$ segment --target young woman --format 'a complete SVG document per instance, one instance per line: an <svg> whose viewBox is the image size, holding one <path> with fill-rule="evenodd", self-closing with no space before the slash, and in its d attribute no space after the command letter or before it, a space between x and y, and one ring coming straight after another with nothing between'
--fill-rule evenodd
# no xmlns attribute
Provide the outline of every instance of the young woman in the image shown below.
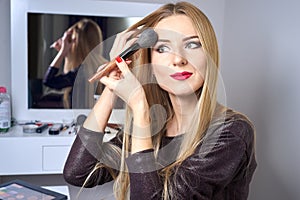
<svg viewBox="0 0 300 200"><path fill-rule="evenodd" d="M256 165L254 150L254 128L250 121L243 115L219 104L216 99L216 88L219 60L217 40L213 29L208 19L197 7L185 2L180 2L163 6L134 25L129 30L117 36L112 55L118 55L121 51L119 46L129 46L133 41L129 39L137 29L153 28L158 35L158 41L152 49L139 50L131 59L124 61L121 57L116 58L117 67L107 76L100 78L101 82L106 85L103 93L91 112L77 135L64 168L64 176L66 181L76 186L92 187L114 179L114 191L117 199L237 199L247 199L250 184ZM108 142L103 142L104 131L112 110L113 102L117 95L127 103L127 116L123 131L119 132L115 138Z"/></svg>
<svg viewBox="0 0 300 200"><path fill-rule="evenodd" d="M107 62L102 55L102 48L96 48L102 41L102 31L97 23L90 19L82 19L66 30L62 38L59 39L53 43L52 47L59 51L51 63L44 77L43 83L50 88L59 89L64 89L64 108L72 108L72 91L77 75L80 68L81 80L84 72L87 77L94 73L99 65ZM92 90L86 96L95 92L91 84L90 85L86 84L84 88L80 87L83 90ZM63 74L58 74L61 67L63 67ZM87 103L92 106L95 102L92 101ZM81 99L82 106L87 104Z"/></svg>

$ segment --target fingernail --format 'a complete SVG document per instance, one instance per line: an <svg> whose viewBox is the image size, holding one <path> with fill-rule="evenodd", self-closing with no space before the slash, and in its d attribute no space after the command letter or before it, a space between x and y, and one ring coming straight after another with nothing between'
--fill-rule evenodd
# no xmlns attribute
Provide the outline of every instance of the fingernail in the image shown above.
<svg viewBox="0 0 300 200"><path fill-rule="evenodd" d="M116 56L116 60L118 63L122 62L122 59L119 55L117 58Z"/></svg>

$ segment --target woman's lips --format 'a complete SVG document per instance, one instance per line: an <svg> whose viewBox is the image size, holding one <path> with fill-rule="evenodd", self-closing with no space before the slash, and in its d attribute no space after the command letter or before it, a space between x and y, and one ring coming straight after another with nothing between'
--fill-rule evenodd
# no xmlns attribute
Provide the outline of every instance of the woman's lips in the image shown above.
<svg viewBox="0 0 300 200"><path fill-rule="evenodd" d="M171 75L170 76L176 80L185 80L189 78L193 73L185 71L181 72L178 72Z"/></svg>

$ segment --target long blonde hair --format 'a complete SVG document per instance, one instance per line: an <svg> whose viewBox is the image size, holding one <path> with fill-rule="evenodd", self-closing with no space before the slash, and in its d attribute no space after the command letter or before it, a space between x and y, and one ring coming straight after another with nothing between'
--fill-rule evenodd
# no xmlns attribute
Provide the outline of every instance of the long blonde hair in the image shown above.
<svg viewBox="0 0 300 200"><path fill-rule="evenodd" d="M203 48L207 56L207 65L204 84L202 88L196 92L199 98L192 122L188 134L184 134L180 150L175 161L171 165L167 166L161 171L161 175L164 181L164 199L173 199L170 184L170 176L175 172L175 167L179 165L188 157L193 154L196 148L200 143L205 134L213 117L217 103L216 98L216 90L219 61L219 57L217 40L212 26L208 18L198 8L187 2L180 2L175 4L167 4L150 14L134 25L129 28L129 30L134 30L138 28L143 29L150 27L154 27L158 22L167 17L174 15L185 15L189 17L193 23ZM163 105L167 114L167 122L172 119L174 112L167 92L162 90L158 85L152 84L148 85L144 85L144 88L147 98L150 107L156 104ZM122 167L118 176L115 182L115 192L118 199L126 199L129 195L129 176L125 164L122 164ZM130 116L129 110L125 126L123 144L121 163L123 163L126 156L126 152L130 152L129 145L129 137L130 133L127 132L132 123L132 119ZM151 59L149 55L149 50L143 50L134 55L133 64L140 65L151 63ZM137 79L144 82L146 77L146 82L151 83L151 68L143 67L138 67L136 74ZM165 128L159 133L152 137L156 157L160 146L161 139L165 133ZM165 120L160 118L164 117L164 113L156 113L155 123L160 122L165 122ZM156 127L156 124L151 124L152 127Z"/></svg>
<svg viewBox="0 0 300 200"><path fill-rule="evenodd" d="M103 41L102 31L99 25L94 21L90 19L84 18L79 21L70 27L69 30L72 30L73 33L72 36L75 40L71 50L69 61L70 67L70 69L73 69L79 66L86 58L89 53L98 45ZM98 58L99 60L105 61L104 57L100 54L99 53Z"/></svg>
<svg viewBox="0 0 300 200"><path fill-rule="evenodd" d="M98 67L107 61L103 56L102 45L98 45L103 41L102 31L99 25L94 21L90 19L84 18L79 21L69 28L69 29L73 31L73 38L75 38L75 41L70 53L68 56L68 66L64 66L73 70L80 66L73 88L74 88L73 93L72 100L73 108L91 108L94 104L94 96L96 85L94 84L90 84L87 82L88 78L92 76L96 72ZM82 95L83 90L86 94Z"/></svg>

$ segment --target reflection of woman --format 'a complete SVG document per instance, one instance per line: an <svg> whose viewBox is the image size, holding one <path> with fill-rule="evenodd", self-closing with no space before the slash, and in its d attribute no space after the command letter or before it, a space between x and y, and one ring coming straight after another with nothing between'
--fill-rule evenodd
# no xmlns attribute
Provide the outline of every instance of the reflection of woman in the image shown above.
<svg viewBox="0 0 300 200"><path fill-rule="evenodd" d="M250 184L256 165L254 150L254 129L247 117L218 103L216 99L216 93L219 60L218 55L218 46L214 31L208 19L199 9L188 3L181 2L176 4L167 4L149 15L131 27L128 32L121 33L117 38L114 47L125 43L135 30L153 27L158 35L158 41L152 49L145 49L136 53L131 61L125 61L119 57L115 58L118 68L99 80L106 85L103 93L86 120L77 135L65 165L64 171L65 180L71 184L79 186L92 187L114 179L114 189L117 199L216 199L220 200L247 199ZM112 101L119 95L126 103L128 107L128 115L125 122L124 130L109 142L103 142L104 131L112 109Z"/></svg>
<svg viewBox="0 0 300 200"><path fill-rule="evenodd" d="M93 21L89 19L82 19L71 27L64 33L63 37L54 42L51 47L55 48L58 52L56 56L51 63L44 77L43 81L45 85L51 88L58 89L64 89L64 108L70 108L72 104L71 100L72 90L79 68L82 66L83 62L87 56L102 40L102 33L100 27ZM99 64L106 62L99 51L97 55L92 58L94 59L93 63L88 63L90 66L89 67L85 66L84 71L90 74L94 73ZM59 69L63 64L63 73L58 75ZM89 56L90 59L93 56Z"/></svg>

